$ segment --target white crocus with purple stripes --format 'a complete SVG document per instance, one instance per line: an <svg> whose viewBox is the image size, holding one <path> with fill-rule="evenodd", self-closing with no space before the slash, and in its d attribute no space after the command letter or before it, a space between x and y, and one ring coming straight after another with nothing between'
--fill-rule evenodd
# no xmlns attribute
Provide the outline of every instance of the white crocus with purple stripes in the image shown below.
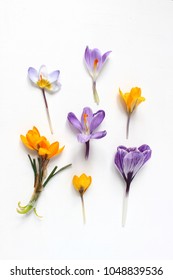
<svg viewBox="0 0 173 280"><path fill-rule="evenodd" d="M28 73L29 78L35 86L39 87L42 91L46 109L49 125L52 134L53 132L52 125L48 107L48 104L46 99L45 90L52 93L55 92L57 92L61 87L61 85L58 80L59 79L60 71L58 70L56 70L52 72L49 74L48 73L45 65L42 65L38 71L34 68L29 66Z"/></svg>

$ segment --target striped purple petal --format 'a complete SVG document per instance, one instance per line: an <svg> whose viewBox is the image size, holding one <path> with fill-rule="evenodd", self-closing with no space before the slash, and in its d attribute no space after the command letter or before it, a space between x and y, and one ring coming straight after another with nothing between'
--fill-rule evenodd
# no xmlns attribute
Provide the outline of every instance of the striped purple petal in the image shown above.
<svg viewBox="0 0 173 280"><path fill-rule="evenodd" d="M138 149L139 151L143 153L144 157L144 163L150 159L152 151L151 150L149 146L144 144L145 145L140 146Z"/></svg>
<svg viewBox="0 0 173 280"><path fill-rule="evenodd" d="M124 146L119 146L117 149L117 151L115 155L114 162L121 174L124 175L123 164L123 160L125 156L128 152L127 148Z"/></svg>
<svg viewBox="0 0 173 280"><path fill-rule="evenodd" d="M136 152L130 152L127 154L125 156L123 160L123 170L126 178L128 178L128 175L129 173L132 174L132 178L134 178L134 177L141 167L143 166L144 162L144 155L140 152L134 151Z"/></svg>

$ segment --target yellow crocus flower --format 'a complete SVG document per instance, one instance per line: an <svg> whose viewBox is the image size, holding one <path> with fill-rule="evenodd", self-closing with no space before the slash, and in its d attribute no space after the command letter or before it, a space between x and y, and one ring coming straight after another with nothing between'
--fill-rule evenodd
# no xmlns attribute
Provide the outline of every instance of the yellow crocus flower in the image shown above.
<svg viewBox="0 0 173 280"><path fill-rule="evenodd" d="M121 90L119 89L120 96L121 96L125 103L126 107L128 113L132 113L137 106L142 102L145 101L145 98L141 96L141 89L137 87L135 87L130 90L132 91L123 94Z"/></svg>
<svg viewBox="0 0 173 280"><path fill-rule="evenodd" d="M77 191L81 193L82 192L84 193L88 188L90 185L92 181L92 180L91 176L87 176L87 175L83 173L83 174L79 176L79 177L75 175L73 178L73 183L74 187Z"/></svg>
<svg viewBox="0 0 173 280"><path fill-rule="evenodd" d="M82 205L83 217L84 225L86 221L86 219L84 203L83 195L85 192L89 187L92 181L92 177L91 176L87 176L87 175L83 173L79 177L75 175L73 178L72 182L74 187L79 193L81 197Z"/></svg>
<svg viewBox="0 0 173 280"><path fill-rule="evenodd" d="M119 88L119 91L120 95L123 100L125 104L128 115L127 126L126 134L126 138L128 138L129 128L130 117L133 112L138 105L142 102L145 101L145 98L141 96L141 88L137 87L133 87L130 91L131 92L123 93Z"/></svg>
<svg viewBox="0 0 173 280"><path fill-rule="evenodd" d="M49 159L59 154L63 151L64 147L59 148L59 142L55 142L51 144L50 143L44 136L41 136L37 128L34 126L32 130L29 130L25 136L22 135L20 136L21 140L26 147L32 150L36 150L39 156L45 157L48 159Z"/></svg>

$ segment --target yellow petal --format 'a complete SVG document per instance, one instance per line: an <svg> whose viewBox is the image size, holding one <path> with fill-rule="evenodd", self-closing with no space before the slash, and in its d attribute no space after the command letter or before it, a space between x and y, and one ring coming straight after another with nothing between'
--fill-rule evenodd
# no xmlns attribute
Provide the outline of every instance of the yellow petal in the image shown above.
<svg viewBox="0 0 173 280"><path fill-rule="evenodd" d="M72 182L76 190L79 191L80 190L79 177L75 175L73 178Z"/></svg>
<svg viewBox="0 0 173 280"><path fill-rule="evenodd" d="M32 150L33 150L33 148L28 142L26 137L22 135L20 135L21 140L26 147Z"/></svg>
<svg viewBox="0 0 173 280"><path fill-rule="evenodd" d="M38 130L34 125L33 128L33 132L35 132L38 136L39 138L40 136L40 134Z"/></svg>
<svg viewBox="0 0 173 280"><path fill-rule="evenodd" d="M76 174L73 178L73 182L72 180L74 186L77 191L81 191L81 189L84 193L87 190L90 185L92 180L91 176L87 176L87 175L83 173L80 177L76 176Z"/></svg>
<svg viewBox="0 0 173 280"><path fill-rule="evenodd" d="M36 145L39 145L39 147L47 149L49 149L50 144L48 140L47 141L46 137L42 136L38 138L36 142Z"/></svg>
<svg viewBox="0 0 173 280"><path fill-rule="evenodd" d="M40 156L49 155L50 154L49 150L43 148L39 148L38 153Z"/></svg>
<svg viewBox="0 0 173 280"><path fill-rule="evenodd" d="M137 87L135 87L131 89L130 94L133 98L137 98L141 96L141 88Z"/></svg>

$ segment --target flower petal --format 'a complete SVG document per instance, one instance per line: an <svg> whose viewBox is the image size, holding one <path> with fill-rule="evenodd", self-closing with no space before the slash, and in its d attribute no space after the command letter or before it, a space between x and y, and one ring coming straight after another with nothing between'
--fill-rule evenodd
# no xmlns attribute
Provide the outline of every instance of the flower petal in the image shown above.
<svg viewBox="0 0 173 280"><path fill-rule="evenodd" d="M90 50L88 46L87 46L85 50L85 54L84 55L85 61L87 65L89 68L90 69L91 69L90 58Z"/></svg>
<svg viewBox="0 0 173 280"><path fill-rule="evenodd" d="M92 135L83 134L81 133L77 135L77 138L79 142L84 143L88 142L90 140L91 136Z"/></svg>
<svg viewBox="0 0 173 280"><path fill-rule="evenodd" d="M127 178L128 178L128 174L132 174L132 176L130 177L134 178L134 177L141 167L143 166L144 162L144 156L141 152L133 151L135 152L130 152L126 155L125 156L123 160L123 170L126 177Z"/></svg>
<svg viewBox="0 0 173 280"><path fill-rule="evenodd" d="M38 153L40 156L48 155L51 154L49 150L43 148L39 148Z"/></svg>
<svg viewBox="0 0 173 280"><path fill-rule="evenodd" d="M144 144L144 145L141 146L137 149L142 152L144 156L144 163L150 159L152 151L151 150L149 146Z"/></svg>
<svg viewBox="0 0 173 280"><path fill-rule="evenodd" d="M107 133L106 131L99 131L101 132L96 132L91 134L91 139L99 139L105 137Z"/></svg>
<svg viewBox="0 0 173 280"><path fill-rule="evenodd" d="M21 135L20 136L21 140L26 147L32 150L34 150L34 149L30 144L25 136Z"/></svg>
<svg viewBox="0 0 173 280"><path fill-rule="evenodd" d="M98 63L101 62L102 64L102 56L100 50L96 48L95 48L91 50L91 61L94 65L94 61L97 59L98 59Z"/></svg>
<svg viewBox="0 0 173 280"><path fill-rule="evenodd" d="M93 113L93 117L90 125L90 131L91 133L100 125L103 120L105 116L105 112L102 110L100 110L94 114Z"/></svg>
<svg viewBox="0 0 173 280"><path fill-rule="evenodd" d="M58 70L56 70L52 72L48 75L48 81L51 83L53 83L58 80L60 73L60 71Z"/></svg>
<svg viewBox="0 0 173 280"><path fill-rule="evenodd" d="M43 78L47 80L48 79L48 75L46 66L44 65L42 65L39 70L39 75L38 73L39 79L41 75L42 77Z"/></svg>
<svg viewBox="0 0 173 280"><path fill-rule="evenodd" d="M68 121L72 124L72 126L78 130L78 131L82 132L82 126L80 122L77 118L74 113L70 112L67 117Z"/></svg>
<svg viewBox="0 0 173 280"><path fill-rule="evenodd" d="M91 123L91 122L93 118L93 113L91 109L92 108L87 107L86 106L83 110L81 117L81 122L83 130L85 130L85 126L84 120L85 118L83 117L87 115L87 121L89 128Z"/></svg>
<svg viewBox="0 0 173 280"><path fill-rule="evenodd" d="M61 86L61 84L60 83L56 81L57 82L51 83L51 89L50 89L47 91L54 93L52 92L56 92L60 90Z"/></svg>
<svg viewBox="0 0 173 280"><path fill-rule="evenodd" d="M55 142L53 143L48 147L50 148L48 148L50 153L48 158L51 158L52 157L58 152L59 148L59 142Z"/></svg>
<svg viewBox="0 0 173 280"><path fill-rule="evenodd" d="M110 51L106 52L104 55L103 53L102 60L102 64L103 62L103 65L106 60L108 56L112 51Z"/></svg>
<svg viewBox="0 0 173 280"><path fill-rule="evenodd" d="M119 146L117 149L117 153L116 151L114 162L121 174L124 176L123 164L123 160L125 156L128 152L127 148L124 146Z"/></svg>
<svg viewBox="0 0 173 280"><path fill-rule="evenodd" d="M38 80L38 73L36 69L32 67L29 67L28 70L28 75L31 81L36 84Z"/></svg>

